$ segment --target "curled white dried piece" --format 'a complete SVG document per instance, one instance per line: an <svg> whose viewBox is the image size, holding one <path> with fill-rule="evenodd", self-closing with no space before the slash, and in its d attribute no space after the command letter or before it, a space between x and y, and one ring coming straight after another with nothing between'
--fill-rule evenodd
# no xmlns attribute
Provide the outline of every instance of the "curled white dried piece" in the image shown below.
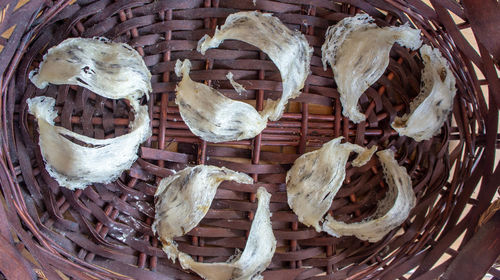
<svg viewBox="0 0 500 280"><path fill-rule="evenodd" d="M220 142L253 138L261 132L266 126L267 120L260 115L255 108L244 102L232 100L216 90L204 84L193 81L189 75L191 65L190 60L186 59L182 62L177 60L175 71L178 76L182 76L181 82L177 85L175 102L179 107L180 114L186 124L193 133L203 139L210 142Z"/></svg>
<svg viewBox="0 0 500 280"><path fill-rule="evenodd" d="M169 258L175 261L179 252L173 238L184 235L198 225L209 209L218 187L225 180L229 180L241 183L249 184L253 183L253 179L249 176L243 173L236 172L226 168L204 165L200 165L192 167L188 167L177 173L160 181L155 196L156 201L155 206L155 218L152 228L153 232L157 233L163 245L163 249Z"/></svg>
<svg viewBox="0 0 500 280"><path fill-rule="evenodd" d="M434 49L428 45L423 45L420 51L424 64L424 68L422 71L422 78L420 94L414 99L410 105L410 113L406 114L402 117L396 117L394 121L391 125L400 135L405 135L411 137L417 141L427 140L439 133L440 129L446 120L453 106L454 97L456 93L455 80L448 63L442 56L438 49Z"/></svg>
<svg viewBox="0 0 500 280"><path fill-rule="evenodd" d="M373 154L376 150L376 145L369 149L350 143L340 143L343 137L338 137L323 145L320 149L304 154L295 161L293 166L288 172L286 178L288 204L298 217L299 221L308 226L313 226L319 233L321 230L320 222L331 206L333 199L343 183L345 176L345 166L350 153L354 152L358 154L357 158L351 163L355 166L361 166L370 160Z"/></svg>
<svg viewBox="0 0 500 280"><path fill-rule="evenodd" d="M148 110L146 106L138 106L135 112L135 119L130 125L130 133L110 139L95 139L75 133L65 128L54 125L54 120L57 116L54 99L50 97L36 97L28 100L29 112L37 118L39 133L39 145L48 173L62 186L72 189L82 189L92 183L108 183L115 180L125 170L129 169L137 157L137 150L140 144L151 136L151 132Z"/></svg>
<svg viewBox="0 0 500 280"><path fill-rule="evenodd" d="M49 49L38 69L30 72L30 79L40 89L45 88L49 83L56 84L70 84L84 87L104 97L115 99L126 98L130 100L138 99L152 90L150 81L151 75L142 58L133 48L123 43L115 43L103 38L69 38L56 46Z"/></svg>
<svg viewBox="0 0 500 280"><path fill-rule="evenodd" d="M263 279L262 273L270 263L275 251L277 242L274 236L270 219L271 215L269 207L271 195L261 186L257 191L258 205L250 230L247 242L243 252L238 252L225 263L203 263L194 261L190 256L184 253L179 253L179 259L181 266L185 269L190 269L195 272L203 278L209 280L227 280L231 279L236 280L251 280Z"/></svg>
<svg viewBox="0 0 500 280"><path fill-rule="evenodd" d="M278 120L282 115L289 99L295 98L300 95L300 91L304 86L305 81L310 71L310 62L313 50L309 45L304 35L298 31L292 31L285 26L279 19L267 13L262 13L255 11L249 12L240 12L229 15L226 20L223 26L216 30L213 37L206 35L198 42L197 50L203 54L209 49L216 47L225 40L230 39L239 40L255 46L265 52L274 63L280 71L283 85L282 97L277 101L268 100L263 115L273 121Z"/></svg>
<svg viewBox="0 0 500 280"><path fill-rule="evenodd" d="M395 42L412 50L419 48L421 44L420 31L412 28L407 24L397 27L390 27L378 28L370 16L365 14L360 14L341 20L337 25L329 27L325 35L326 39L322 47L322 60L325 71L327 62L331 65L343 108L343 115L358 123L365 120L365 115L359 111L358 100L363 93L382 76L389 63L389 52Z"/></svg>
<svg viewBox="0 0 500 280"><path fill-rule="evenodd" d="M411 210L416 204L416 198L412 186L411 178L404 167L398 165L394 157L394 152L391 150L383 150L376 153L383 167L384 176L389 188L385 198L379 202L375 213L369 218L361 222L348 224L340 221L336 221L331 215L328 215L323 225L323 230L333 236L349 236L353 235L360 239L371 242L376 242L382 239L388 233L395 228L401 225L407 218Z"/></svg>
<svg viewBox="0 0 500 280"><path fill-rule="evenodd" d="M238 94L242 94L241 93L246 91L246 89L240 84L235 81L233 77L235 77L234 76L232 72L228 72L228 75L227 73L226 77L230 82L231 84Z"/></svg>

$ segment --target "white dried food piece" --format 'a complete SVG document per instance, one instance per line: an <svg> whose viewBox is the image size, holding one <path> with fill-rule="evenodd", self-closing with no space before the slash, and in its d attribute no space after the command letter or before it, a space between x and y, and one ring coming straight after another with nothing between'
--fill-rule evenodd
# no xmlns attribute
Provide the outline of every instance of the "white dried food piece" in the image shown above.
<svg viewBox="0 0 500 280"><path fill-rule="evenodd" d="M407 25L380 28L373 23L374 19L367 14L359 14L355 16L343 19L334 26L329 27L325 35L325 42L322 46L322 60L325 71L328 62L332 68L334 76L338 89L343 109L343 115L356 123L364 121L366 116L359 111L358 100L363 93L382 76L390 61L389 52L395 42L412 50L419 48L421 44L420 30L411 28Z"/></svg>
<svg viewBox="0 0 500 280"><path fill-rule="evenodd" d="M189 75L191 65L190 60L186 59L182 62L177 60L175 71L178 76L182 76L182 80L177 86L175 103L179 106L179 110L182 118L191 131L196 135L206 141L214 143L252 138L259 134L266 126L267 120L260 115L254 107L244 102L232 100L216 90L202 83L196 82L191 79Z"/></svg>
<svg viewBox="0 0 500 280"><path fill-rule="evenodd" d="M250 176L223 167L221 168L213 166L202 165L192 167L188 167L177 173L160 181L155 196L156 201L155 206L155 219L152 227L153 233L157 233L163 245L163 249L169 258L175 261L179 252L173 238L184 235L198 225L208 211L216 193L217 188L223 181L228 180L246 184L252 184L253 180Z"/></svg>
<svg viewBox="0 0 500 280"><path fill-rule="evenodd" d="M96 139L75 133L65 128L54 125L54 119L58 116L55 107L55 98L39 96L27 100L29 112L36 117L38 124L40 149L48 172L60 185L72 189L82 189L92 183L108 183L117 179L122 172L130 168L137 158L137 150L140 144L149 138L151 133L149 116L147 106L138 106L135 112L135 119L130 125L130 133L110 139Z"/></svg>
<svg viewBox="0 0 500 280"><path fill-rule="evenodd" d="M333 199L340 188L345 178L345 166L351 152L359 154L353 162L353 166L361 166L370 160L373 154L376 150L376 145L369 149L350 143L341 143L342 137L338 137L324 144L320 149L304 154L297 159L292 167L287 173L286 179L288 204L298 217L299 221L308 226L313 226L318 233L322 230L320 224L324 216L331 206Z"/></svg>
<svg viewBox="0 0 500 280"><path fill-rule="evenodd" d="M391 150L383 150L376 153L382 165L384 176L389 188L385 198L378 202L377 210L371 217L361 222L348 224L340 221L336 221L331 215L328 215L323 226L323 230L331 235L338 237L341 236L355 236L360 239L371 242L376 242L382 239L389 232L402 224L408 217L411 210L416 204L416 198L412 186L411 178L404 167L398 165L394 157L394 152Z"/></svg>
<svg viewBox="0 0 500 280"><path fill-rule="evenodd" d="M185 269L190 269L195 272L203 278L209 280L254 280L263 279L262 273L269 265L275 252L277 242L274 236L270 219L271 215L269 207L271 195L261 186L257 192L258 206L250 230L247 242L243 252L238 252L225 263L203 263L194 261L189 255L181 252L179 256L180 265Z"/></svg>
<svg viewBox="0 0 500 280"><path fill-rule="evenodd" d="M126 98L130 100L135 100L152 91L150 80L151 75L142 58L132 47L123 43L115 43L103 38L69 38L56 46L49 49L38 69L30 72L30 79L38 88L43 89L50 83L59 85L68 84L82 86L104 97L115 99Z"/></svg>
<svg viewBox="0 0 500 280"><path fill-rule="evenodd" d="M288 28L277 18L267 13L262 13L255 11L248 12L240 12L229 15L222 27L217 28L213 37L206 35L198 42L197 50L203 54L209 49L218 47L224 40L231 39L242 41L257 47L267 54L280 71L283 87L282 95L280 99L275 101L269 99L263 112L263 116L273 121L280 119L284 111L289 99L293 99L300 95L300 91L304 86L305 81L310 72L310 62L313 50L309 45L304 35L298 31L292 31Z"/></svg>
<svg viewBox="0 0 500 280"><path fill-rule="evenodd" d="M232 72L228 72L228 75L227 73L226 77L230 82L231 84L238 94L241 94L242 92L246 92L246 89L240 84L235 81L233 77L234 77Z"/></svg>
<svg viewBox="0 0 500 280"><path fill-rule="evenodd" d="M427 140L438 134L453 107L453 101L456 93L455 78L449 66L448 62L444 59L439 50L433 48L428 45L425 45L419 50L424 63L424 68L422 71L422 78L420 94L410 103L410 113L406 114L402 117L396 117L394 121L391 125L400 135L405 135L411 137L417 141Z"/></svg>
<svg viewBox="0 0 500 280"><path fill-rule="evenodd" d="M50 49L38 69L30 72L30 80L39 88L45 88L49 83L58 84L70 84L82 86L102 96L114 99L127 98L135 112L135 119L130 125L130 133L110 139L95 139L78 134L54 125L54 120L58 113L54 109L55 99L47 97L37 97L28 100L29 112L37 118L40 134L39 145L49 174L58 181L60 185L72 189L81 189L92 183L107 183L113 181L137 159L137 150L140 144L151 136L151 132L149 114L146 106L140 106L137 99L151 91L150 79L151 75L140 55L128 45L119 43L114 43L104 38L87 39L83 38L71 38Z"/></svg>

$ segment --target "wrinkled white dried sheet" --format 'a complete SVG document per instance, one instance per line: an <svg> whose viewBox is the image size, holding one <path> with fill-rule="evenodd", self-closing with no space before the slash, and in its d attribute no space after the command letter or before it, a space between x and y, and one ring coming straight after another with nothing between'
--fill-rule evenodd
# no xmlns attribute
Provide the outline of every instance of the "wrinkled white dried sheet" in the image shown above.
<svg viewBox="0 0 500 280"><path fill-rule="evenodd" d="M289 99L295 98L300 95L300 90L304 87L304 83L310 71L310 62L313 50L309 45L304 35L298 31L292 31L285 26L278 18L274 17L270 14L253 11L249 12L240 12L229 15L226 20L223 26L217 28L213 37L206 35L198 42L197 50L203 54L209 49L217 47L225 40L230 39L239 40L255 46L262 50L275 63L281 74L283 89L281 98L275 101L271 100L267 100L267 104L262 113L263 116L273 121L280 119L284 111Z"/></svg>
<svg viewBox="0 0 500 280"><path fill-rule="evenodd" d="M253 180L250 176L223 167L221 168L213 166L202 165L192 167L188 167L177 173L160 181L155 196L156 201L155 206L155 218L152 228L153 232L157 233L163 245L163 249L169 258L175 261L179 253L177 245L172 238L184 235L198 225L209 209L218 187L223 181L228 180L246 184L252 184Z"/></svg>
<svg viewBox="0 0 500 280"><path fill-rule="evenodd" d="M142 58L132 47L123 43L115 43L103 38L69 38L56 46L49 49L38 69L30 71L30 79L38 88L43 89L50 83L59 85L68 84L82 86L106 98L115 99L125 98L133 101L151 92L151 75Z"/></svg>
<svg viewBox="0 0 500 280"><path fill-rule="evenodd" d="M114 43L104 38L89 39L79 38L73 38L66 40L49 50L39 68L30 73L30 80L39 88L45 88L49 83L78 85L93 91L97 94L105 97L114 99L125 98L129 100L134 112L135 119L130 125L130 133L110 139L95 139L75 133L53 124L58 112L54 109L55 99L48 97L37 97L28 100L29 112L37 118L40 136L39 141L40 148L48 173L62 186L72 189L82 189L92 183L108 183L114 180L124 171L128 169L137 158L137 150L140 144L150 137L151 133L149 114L146 106L140 106L137 99L151 92L150 74L139 54L128 45L120 43Z"/></svg>
<svg viewBox="0 0 500 280"><path fill-rule="evenodd" d="M204 140L215 143L235 140L239 140L252 138L259 134L266 126L267 120L260 115L254 107L244 102L232 100L216 90L202 83L196 82L191 79L189 75L191 65L190 60L186 59L182 62L177 60L175 71L178 76L182 76L182 80L177 86L175 103L179 106L179 110L182 118L193 134L197 135Z"/></svg>
<svg viewBox="0 0 500 280"><path fill-rule="evenodd" d="M369 218L361 222L348 224L340 221L336 221L331 215L328 215L323 225L323 230L333 236L349 236L353 235L362 240L372 242L376 242L380 240L389 232L402 224L408 217L411 210L416 204L416 198L412 186L411 178L404 167L400 166L394 157L394 152L391 150L383 150L376 153L382 165L385 179L389 187L386 197L378 203L376 212Z"/></svg>
<svg viewBox="0 0 500 280"><path fill-rule="evenodd" d="M397 27L390 27L378 28L371 16L364 14L359 14L342 20L337 25L329 27L325 35L326 39L322 47L322 60L325 71L328 63L331 65L340 96L344 115L357 124L365 120L365 115L359 111L358 100L363 93L382 76L389 63L389 54L394 42L413 50L421 46L420 30L411 28L408 24Z"/></svg>
<svg viewBox="0 0 500 280"><path fill-rule="evenodd" d="M325 144L320 149L304 154L295 161L293 166L288 172L286 178L288 203L290 207L298 217L299 221L308 226L313 226L318 233L322 230L320 223L332 204L333 199L343 183L345 176L345 166L351 152L358 153L356 159L352 162L353 166L361 166L365 164L369 161L376 150L376 145L369 149L350 143L341 143L342 137L338 137Z"/></svg>
<svg viewBox="0 0 500 280"><path fill-rule="evenodd" d="M391 125L400 135L405 135L411 137L417 141L427 140L438 134L453 107L453 102L456 92L455 83L455 79L447 61L443 57L438 49L434 49L428 45L425 45L419 50L424 63L424 68L422 71L422 78L420 94L410 103L410 113L406 114L402 117L396 117L394 121Z"/></svg>
<svg viewBox="0 0 500 280"><path fill-rule="evenodd" d="M57 116L54 99L50 97L36 97L28 100L29 112L35 116L38 122L40 150L44 160L46 169L50 175L62 186L72 189L82 189L92 183L108 183L117 179L122 172L130 168L137 158L137 150L140 144L148 138L151 134L148 111L146 106L139 106L134 120L130 125L130 133L110 139L95 139L75 133L65 128L54 125L54 120Z"/></svg>
<svg viewBox="0 0 500 280"><path fill-rule="evenodd" d="M225 263L203 263L194 261L190 256L184 253L179 253L179 259L181 266L185 269L191 269L203 278L209 280L227 280L231 279L236 280L254 280L263 279L262 272L268 267L275 252L277 242L274 236L270 219L271 215L269 207L271 195L262 187L257 190L258 206L250 230L247 242L243 252L238 252Z"/></svg>

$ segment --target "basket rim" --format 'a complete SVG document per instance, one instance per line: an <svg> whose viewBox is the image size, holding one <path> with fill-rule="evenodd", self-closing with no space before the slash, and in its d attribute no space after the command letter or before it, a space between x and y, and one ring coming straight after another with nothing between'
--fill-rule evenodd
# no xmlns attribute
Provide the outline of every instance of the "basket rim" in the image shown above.
<svg viewBox="0 0 500 280"><path fill-rule="evenodd" d="M498 61L499 57L498 49L490 40L496 36L488 36L492 25L486 19L491 18L492 23L498 21L493 12L481 15L481 9L494 11L489 0L479 5L470 0L464 0L463 5L445 0L433 0L430 7L418 0L406 2L387 0L385 5L398 9L418 27L425 30L424 35L428 40L437 41L443 54L449 58L453 55L452 66L459 70L454 73L465 83L458 85L466 95L460 100L465 103L454 109L454 114L463 116L462 120L458 119L459 125L468 129L454 132L452 127L445 133L462 143L450 153L457 163L462 165L463 173L456 172L451 183L447 184L444 192L455 205L447 205L444 214L448 219L440 234L428 249L414 248L412 253L423 252L418 258L400 259L391 264L395 272L385 271L377 276L389 278L421 264L413 273L412 278L442 276L450 280L458 275L477 276L487 272L494 261L493 256L487 255L480 259L477 270L468 271L466 254L474 252L471 246L482 236L489 236L489 241L494 239L495 222L498 226L498 213L475 232L481 215L486 212L500 183L500 169L495 167L495 150L499 147L498 120L498 109L500 105L500 94L485 95L480 85L488 85L489 93L500 92L500 83L495 67L499 67ZM73 2L64 0L51 2L52 6L41 0L31 0L12 14L25 21L13 34L13 40L8 40L4 48L5 52L0 52L0 72L2 76L2 153L0 181L4 198L8 198L0 211L0 226L10 227L16 237L23 242L15 241L0 227L1 237L7 240L5 248L14 255L0 270L8 277L33 275L33 269L49 278L57 277L52 267L54 263L61 264L61 270L77 278L87 279L89 275L99 278L121 277L98 265L74 258L46 237L45 228L39 228L41 223L31 217L34 209L30 209L17 176L24 173L19 164L18 152L30 148L16 140L20 134L14 124L16 94L19 90L16 81L26 78L18 74L18 69L28 67L31 61L22 61L23 56L37 41L44 29L60 20L73 18L67 29L88 15L77 15L79 5L83 6L91 1ZM434 267L439 258L446 253L452 242L465 232L460 250L453 251L453 257L441 265ZM461 35L460 28L464 26L470 26L479 42L479 54ZM19 252L27 249L38 260L46 260L37 265L30 264ZM366 268L351 271L353 279L366 276L375 271ZM125 16L127 9L141 6L143 1L135 1L125 5L116 5ZM465 20L465 24L456 26L449 12ZM305 272L296 268L292 272L279 271L285 275L298 275ZM485 80L477 78L473 64L485 75ZM280 8L295 5L302 1L288 0ZM461 212L471 203L473 208L461 219ZM258 8L264 9L272 6L273 1L265 1ZM160 1L158 10L171 5L170 1ZM13 265L23 268L15 275L9 268ZM98 9L105 1L99 1L89 5ZM479 191L476 199L469 199L478 185ZM364 1L359 8L373 10ZM177 5L191 5L189 1L181 1ZM14 18L8 17L7 24L15 22ZM132 275L139 275L137 271L126 271ZM317 6L329 5L320 1ZM147 277L153 277L154 272L150 272ZM300 277L314 276L306 273ZM0 31L5 29L0 22ZM15 7L18 1L11 1ZM447 43L451 48L441 46ZM440 153L447 154L443 148Z"/></svg>

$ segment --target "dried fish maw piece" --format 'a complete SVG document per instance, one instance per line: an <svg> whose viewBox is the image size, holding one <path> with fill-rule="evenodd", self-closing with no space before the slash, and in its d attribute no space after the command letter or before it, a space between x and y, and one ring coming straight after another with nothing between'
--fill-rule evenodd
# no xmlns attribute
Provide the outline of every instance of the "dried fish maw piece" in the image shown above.
<svg viewBox="0 0 500 280"><path fill-rule="evenodd" d="M293 166L287 173L286 179L288 204L298 217L299 221L308 226L313 226L317 232L321 232L321 227L319 223L327 212L332 203L333 199L343 183L345 176L345 166L351 152L359 154L353 162L353 166L362 166L371 159L371 157L376 150L376 145L369 149L350 143L340 143L343 137L338 137L323 145L320 149L304 154L295 161Z"/></svg>
<svg viewBox="0 0 500 280"><path fill-rule="evenodd" d="M404 167L398 165L394 157L394 152L391 150L383 150L376 153L383 167L384 176L389 188L385 198L378 203L377 210L371 217L364 221L357 223L352 223L348 224L343 222L337 221L330 215L328 215L323 226L323 230L333 236L355 236L360 239L371 242L376 242L382 239L388 233L395 228L401 225L407 218L411 210L416 204L416 198L412 186L411 178Z"/></svg>
<svg viewBox="0 0 500 280"><path fill-rule="evenodd" d="M284 111L289 99L293 99L300 95L300 91L304 86L305 81L310 72L310 62L313 50L309 45L304 35L298 31L292 31L285 26L279 19L267 13L262 13L255 11L248 12L240 12L229 15L226 20L223 26L216 30L213 37L206 35L198 42L197 50L203 54L209 49L218 47L224 40L230 39L239 40L255 46L265 52L274 63L280 71L283 85L282 97L277 101L268 100L262 115L273 121L280 119Z"/></svg>
<svg viewBox="0 0 500 280"><path fill-rule="evenodd" d="M327 62L331 65L340 95L340 99L343 107L343 115L358 123L365 120L365 115L359 111L358 100L363 93L382 76L389 63L389 52L395 42L405 47L415 50L421 46L420 30L414 29L407 25L379 28L373 23L373 18L365 14L359 14L355 16L343 19L337 25L329 27L325 35L326 39L322 47L322 60L325 71Z"/></svg>
<svg viewBox="0 0 500 280"><path fill-rule="evenodd" d="M267 125L267 120L262 117L255 108L248 104L243 102L232 100L216 90L204 84L193 81L189 75L191 65L190 61L187 59L182 62L177 60L175 71L178 76L182 76L181 82L177 85L175 102L179 106L179 110L182 118L192 132L204 140L214 143L252 138L259 134Z"/></svg>
<svg viewBox="0 0 500 280"><path fill-rule="evenodd" d="M192 167L188 167L177 173L160 181L158 188L155 194L156 201L155 206L156 213L154 222L152 226L153 232L158 234L163 244L163 249L167 254L174 262L178 254L177 246L173 239L175 237L182 236L198 225L209 209L218 187L225 180L231 180L239 183L252 184L253 180L250 176L223 167L221 168L213 166L202 165Z"/></svg>
<svg viewBox="0 0 500 280"><path fill-rule="evenodd" d="M56 46L49 49L38 69L30 72L30 79L38 88L43 89L50 83L59 85L68 84L82 86L104 97L115 99L126 98L130 100L137 99L152 91L150 80L151 75L142 58L133 48L123 43L115 43L103 38L69 38Z"/></svg>
<svg viewBox="0 0 500 280"><path fill-rule="evenodd" d="M29 112L37 118L39 133L39 145L48 173L62 186L72 189L82 189L92 183L108 183L117 179L122 172L130 167L137 158L137 150L140 144L149 138L151 133L149 116L147 106L138 106L134 120L130 125L130 133L110 139L95 139L75 133L65 128L54 125L54 120L57 116L54 98L41 96L27 100Z"/></svg>
<svg viewBox="0 0 500 280"><path fill-rule="evenodd" d="M231 84L238 94L241 94L242 92L246 92L246 89L240 84L235 81L233 77L234 77L232 72L228 72L228 75L227 73L226 77L230 82Z"/></svg>
<svg viewBox="0 0 500 280"><path fill-rule="evenodd" d="M238 280L263 279L261 274L269 265L275 252L277 242L273 233L270 217L271 217L269 206L271 196L264 188L260 187L257 192L258 206L250 230L247 242L244 250L240 253L238 252L225 263L202 263L194 261L190 256L184 253L179 253L179 259L181 266L185 269L190 269L195 272L203 278L209 280L227 280L231 279Z"/></svg>
<svg viewBox="0 0 500 280"><path fill-rule="evenodd" d="M424 68L422 72L422 78L420 94L414 99L410 105L410 113L406 114L402 117L396 117L394 121L391 125L400 135L405 135L411 137L417 141L427 140L439 133L440 129L446 120L453 106L453 102L456 92L455 83L455 79L447 61L442 56L438 49L434 49L428 45L423 45L420 51L424 64Z"/></svg>

